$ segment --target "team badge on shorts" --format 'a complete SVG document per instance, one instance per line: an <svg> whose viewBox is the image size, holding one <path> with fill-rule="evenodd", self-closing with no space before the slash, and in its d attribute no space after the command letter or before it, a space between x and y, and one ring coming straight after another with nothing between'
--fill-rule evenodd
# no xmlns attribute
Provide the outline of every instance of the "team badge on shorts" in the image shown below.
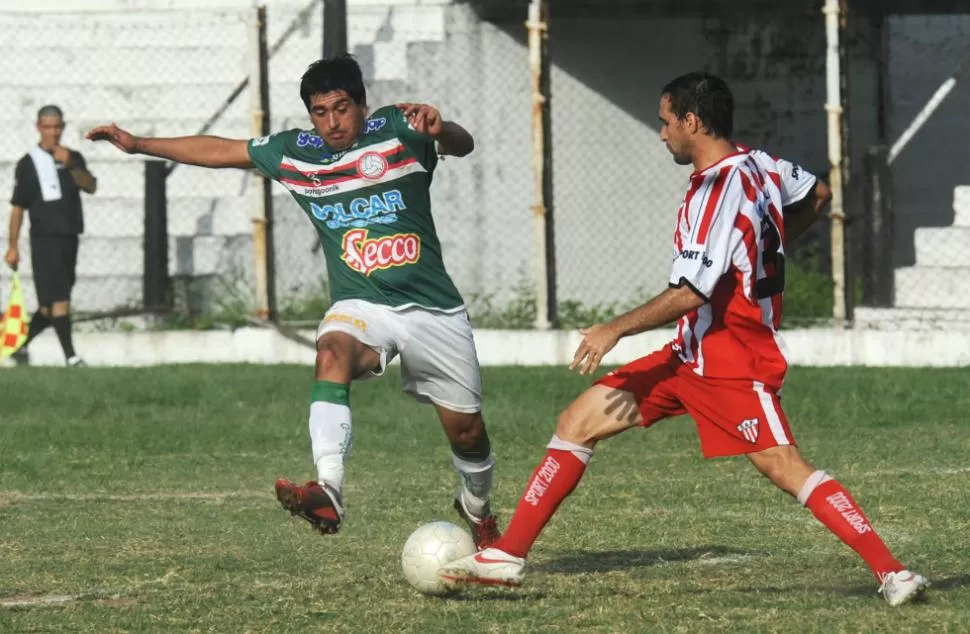
<svg viewBox="0 0 970 634"><path fill-rule="evenodd" d="M358 173L366 179L375 180L379 179L384 175L388 168L388 164L385 158L380 154L376 152L367 152L359 158L356 165Z"/></svg>
<svg viewBox="0 0 970 634"><path fill-rule="evenodd" d="M742 422L737 428L740 433L749 441L754 444L757 442L759 435L759 419L750 419Z"/></svg>

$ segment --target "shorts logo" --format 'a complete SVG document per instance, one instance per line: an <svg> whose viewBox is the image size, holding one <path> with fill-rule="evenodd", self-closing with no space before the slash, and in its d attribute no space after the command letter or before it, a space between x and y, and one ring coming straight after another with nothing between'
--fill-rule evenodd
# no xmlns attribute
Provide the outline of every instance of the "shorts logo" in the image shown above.
<svg viewBox="0 0 970 634"><path fill-rule="evenodd" d="M385 158L377 152L367 152L359 158L356 165L358 173L366 179L375 180L379 179L387 172L388 164Z"/></svg>
<svg viewBox="0 0 970 634"><path fill-rule="evenodd" d="M757 443L759 435L759 420L756 418L743 421L737 428L740 433L751 443Z"/></svg>
<svg viewBox="0 0 970 634"><path fill-rule="evenodd" d="M324 316L324 323L326 324L334 322L344 323L349 325L362 332L366 332L367 328L367 323L363 320L346 314L338 313L332 313Z"/></svg>
<svg viewBox="0 0 970 634"><path fill-rule="evenodd" d="M367 276L378 270L383 270L417 263L420 258L421 244L420 237L416 234L397 234L368 240L368 229L355 229L343 235L343 254L341 258L350 268Z"/></svg>

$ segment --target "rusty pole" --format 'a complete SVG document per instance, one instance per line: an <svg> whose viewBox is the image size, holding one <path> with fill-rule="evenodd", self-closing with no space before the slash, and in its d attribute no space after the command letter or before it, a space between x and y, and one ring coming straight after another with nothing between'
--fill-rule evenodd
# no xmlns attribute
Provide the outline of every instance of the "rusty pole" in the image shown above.
<svg viewBox="0 0 970 634"><path fill-rule="evenodd" d="M550 123L549 118L549 74L547 48L548 24L548 0L532 0L529 6L527 23L532 97L531 117L532 121L532 163L534 175L535 199L532 209L535 222L536 257L535 262L535 292L536 310L535 327L540 330L546 330L552 327L555 321L555 274L554 239L551 210L551 146L549 142Z"/></svg>

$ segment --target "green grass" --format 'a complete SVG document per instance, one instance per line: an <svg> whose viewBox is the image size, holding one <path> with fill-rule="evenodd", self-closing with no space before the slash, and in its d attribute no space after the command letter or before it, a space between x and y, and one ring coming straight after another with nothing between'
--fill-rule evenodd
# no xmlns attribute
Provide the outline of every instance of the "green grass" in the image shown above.
<svg viewBox="0 0 970 634"><path fill-rule="evenodd" d="M0 632L772 632L970 632L970 444L968 370L795 369L786 388L785 404L805 454L846 483L899 557L935 582L926 602L892 610L875 594L875 584L858 558L812 520L811 514L761 480L743 458L703 461L690 420L679 419L622 435L601 445L581 486L564 504L534 549L522 591L476 591L451 600L416 596L399 574L399 550L412 529L431 519L455 520L449 506L455 482L447 445L430 410L401 395L394 375L353 387L356 438L347 481L348 519L340 536L323 538L278 508L271 490L275 477L310 478L311 470L306 425L308 367L188 366L133 370L18 369L0 372L0 603L53 594L74 598L60 605L0 607ZM495 503L504 525L551 432L556 415L588 382L560 369L496 369L486 371L486 413L498 461Z"/></svg>

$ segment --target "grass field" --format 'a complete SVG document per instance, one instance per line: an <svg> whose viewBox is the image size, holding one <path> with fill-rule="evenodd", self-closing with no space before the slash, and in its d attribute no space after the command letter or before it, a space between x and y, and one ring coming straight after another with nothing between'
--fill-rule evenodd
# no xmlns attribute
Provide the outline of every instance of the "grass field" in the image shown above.
<svg viewBox="0 0 970 634"><path fill-rule="evenodd" d="M869 632L970 632L970 370L795 369L786 388L786 405L796 437L809 457L845 482L900 558L932 579L927 601L892 610L875 594L875 583L862 563L795 502L770 487L743 459L702 461L690 420L670 420L647 432L636 430L602 444L576 494L565 503L533 551L530 573L521 591L478 590L450 600L416 596L399 575L399 549L413 528L433 519L455 520L450 504L455 482L446 442L429 410L400 394L395 376L354 386L355 444L347 481L348 519L340 536L322 537L278 508L271 486L277 476L311 477L306 424L308 367L191 366L147 369L19 369L0 372L0 632ZM560 369L491 369L486 372L486 412L498 461L495 501L504 526L551 433L556 414L587 382Z"/></svg>

